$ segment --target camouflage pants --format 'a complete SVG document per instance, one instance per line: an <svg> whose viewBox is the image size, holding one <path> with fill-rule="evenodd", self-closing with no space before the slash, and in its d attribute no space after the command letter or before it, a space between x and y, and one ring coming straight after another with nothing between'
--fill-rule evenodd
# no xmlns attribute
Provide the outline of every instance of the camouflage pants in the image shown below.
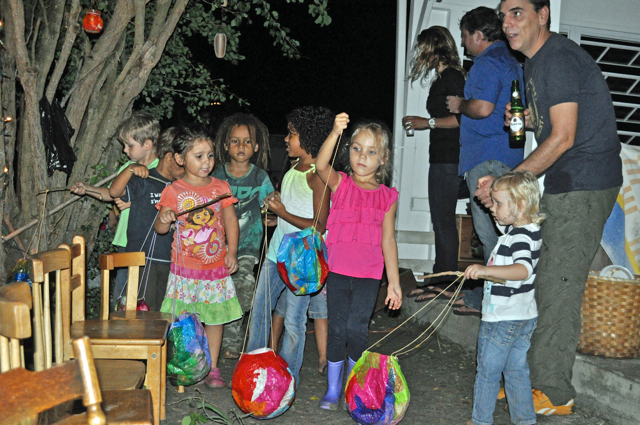
<svg viewBox="0 0 640 425"><path fill-rule="evenodd" d="M255 262L255 257L243 257L238 260L238 271L232 275L232 277L238 300L244 314L249 312L255 286L254 266ZM222 343L222 353L226 350L234 351L238 353L242 350L242 343L244 336L242 329L243 317L241 319L225 324Z"/></svg>

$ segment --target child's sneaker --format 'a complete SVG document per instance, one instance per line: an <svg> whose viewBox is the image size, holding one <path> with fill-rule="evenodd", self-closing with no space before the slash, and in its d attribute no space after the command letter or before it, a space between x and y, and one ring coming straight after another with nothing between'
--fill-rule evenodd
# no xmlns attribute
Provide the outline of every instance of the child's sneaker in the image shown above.
<svg viewBox="0 0 640 425"><path fill-rule="evenodd" d="M532 392L534 405L534 409L536 414L548 416L557 415L568 415L573 414L575 410L574 399L569 400L566 404L558 406L553 405L549 398L545 395L542 391L534 389Z"/></svg>
<svg viewBox="0 0 640 425"><path fill-rule="evenodd" d="M205 379L205 385L209 388L223 388L227 385L221 377L219 368L212 368L208 375Z"/></svg>

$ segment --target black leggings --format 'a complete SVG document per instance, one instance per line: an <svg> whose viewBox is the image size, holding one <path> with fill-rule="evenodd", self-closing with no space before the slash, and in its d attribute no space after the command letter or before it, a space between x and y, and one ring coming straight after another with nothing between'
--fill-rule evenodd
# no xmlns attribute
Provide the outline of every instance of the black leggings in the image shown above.
<svg viewBox="0 0 640 425"><path fill-rule="evenodd" d="M338 362L344 360L346 354L353 360L357 361L367 347L368 329L369 323L376 301L380 283L378 279L352 277L329 272L327 283L328 331L327 359L332 362Z"/></svg>

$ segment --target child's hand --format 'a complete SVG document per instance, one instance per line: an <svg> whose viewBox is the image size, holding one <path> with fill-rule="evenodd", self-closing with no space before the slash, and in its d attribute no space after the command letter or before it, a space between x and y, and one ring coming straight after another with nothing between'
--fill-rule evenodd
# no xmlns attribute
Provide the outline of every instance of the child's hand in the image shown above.
<svg viewBox="0 0 640 425"><path fill-rule="evenodd" d="M80 182L76 182L69 190L76 195L82 196L86 194L86 189L84 183Z"/></svg>
<svg viewBox="0 0 640 425"><path fill-rule="evenodd" d="M238 269L238 263L237 256L227 251L224 259L225 267L228 271L230 275L231 274L235 273Z"/></svg>
<svg viewBox="0 0 640 425"><path fill-rule="evenodd" d="M149 171L147 167L143 165L137 164L133 164L128 167L129 171L135 175L141 178L148 178L149 174Z"/></svg>
<svg viewBox="0 0 640 425"><path fill-rule="evenodd" d="M270 201L275 198L279 200L280 200L280 192L278 191L274 191L271 193L264 199L263 204L266 207L268 207Z"/></svg>
<svg viewBox="0 0 640 425"><path fill-rule="evenodd" d="M267 227L272 227L277 225L277 218L271 214L267 214L264 219L263 222Z"/></svg>
<svg viewBox="0 0 640 425"><path fill-rule="evenodd" d="M175 221L176 221L176 213L172 210L168 210L163 213L163 214L159 216L159 221L163 224L169 224Z"/></svg>
<svg viewBox="0 0 640 425"><path fill-rule="evenodd" d="M464 274L466 279L476 279L480 276L486 276L487 274L487 267L483 265L478 264L474 264L469 266L468 266Z"/></svg>
<svg viewBox="0 0 640 425"><path fill-rule="evenodd" d="M131 207L131 202L125 202L123 201L119 198L115 198L114 201L116 205L120 211L123 211Z"/></svg>
<svg viewBox="0 0 640 425"><path fill-rule="evenodd" d="M387 291L387 296L385 300L385 304L392 310L396 310L400 308L402 303L402 291L398 283L394 285L389 284Z"/></svg>
<svg viewBox="0 0 640 425"><path fill-rule="evenodd" d="M349 122L349 118L348 114L344 113L341 113L337 115L335 119L334 124L332 131L336 136L340 136L344 129L346 129Z"/></svg>
<svg viewBox="0 0 640 425"><path fill-rule="evenodd" d="M269 210L279 216L284 212L286 212L286 209L284 205L281 201L279 194L277 197L272 197L269 202L268 205Z"/></svg>

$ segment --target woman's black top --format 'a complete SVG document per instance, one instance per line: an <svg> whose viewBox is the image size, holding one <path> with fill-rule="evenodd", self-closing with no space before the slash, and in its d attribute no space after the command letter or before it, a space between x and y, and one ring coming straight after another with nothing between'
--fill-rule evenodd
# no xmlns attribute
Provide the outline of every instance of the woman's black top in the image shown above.
<svg viewBox="0 0 640 425"><path fill-rule="evenodd" d="M431 117L438 118L444 118L451 115L446 106L446 97L450 95L464 97L464 91L465 79L462 73L455 69L448 67L441 73L440 77L435 79L431 85L427 102L427 110ZM429 149L430 163L436 163L457 164L459 161L459 143L460 131L458 127L451 129L436 129L430 130L430 144Z"/></svg>

